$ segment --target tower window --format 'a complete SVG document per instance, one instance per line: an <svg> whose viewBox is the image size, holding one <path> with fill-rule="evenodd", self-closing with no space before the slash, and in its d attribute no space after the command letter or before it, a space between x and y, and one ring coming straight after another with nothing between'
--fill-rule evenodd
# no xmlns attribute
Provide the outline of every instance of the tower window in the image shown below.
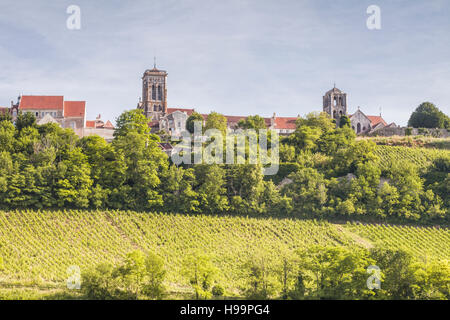
<svg viewBox="0 0 450 320"><path fill-rule="evenodd" d="M156 100L156 89L154 83L152 86L152 100Z"/></svg>
<svg viewBox="0 0 450 320"><path fill-rule="evenodd" d="M161 86L158 86L158 100L162 100L162 90Z"/></svg>

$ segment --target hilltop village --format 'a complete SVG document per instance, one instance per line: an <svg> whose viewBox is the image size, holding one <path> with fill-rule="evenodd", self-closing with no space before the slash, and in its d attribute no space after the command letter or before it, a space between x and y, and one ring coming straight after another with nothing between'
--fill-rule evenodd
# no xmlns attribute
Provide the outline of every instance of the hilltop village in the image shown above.
<svg viewBox="0 0 450 320"><path fill-rule="evenodd" d="M113 139L114 125L110 120L102 121L100 113L95 120L86 120L86 101L66 101L63 96L27 95L20 95L15 103L11 101L10 107L0 107L0 113L10 113L13 119L21 112L30 112L35 115L38 124L57 123L64 128L72 128L78 136L82 137L96 134L108 140ZM142 95L136 107L142 110L148 119L149 126L153 132L164 132L173 137L179 137L186 128L187 118L197 110L192 108L168 107L167 71L158 69L156 65L151 69L145 70L142 77ZM383 135L404 134L404 130L393 123L388 124L381 115L367 115L358 107L355 113L348 114L347 94L335 86L323 95L323 111L329 114L334 119L338 126L342 116L347 116L350 120L352 128L358 135ZM296 121L300 116L280 117L274 112L272 116L264 118L267 128L275 130L279 135L290 135L296 128ZM229 130L235 130L240 120L244 120L250 115L224 115L227 120L227 126ZM208 116L207 114L201 114L205 122Z"/></svg>

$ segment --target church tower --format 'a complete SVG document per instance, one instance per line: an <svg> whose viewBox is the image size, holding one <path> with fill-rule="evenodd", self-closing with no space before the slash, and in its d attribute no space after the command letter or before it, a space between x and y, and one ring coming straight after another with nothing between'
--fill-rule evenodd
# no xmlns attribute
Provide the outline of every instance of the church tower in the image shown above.
<svg viewBox="0 0 450 320"><path fill-rule="evenodd" d="M340 116L347 115L347 94L343 92L334 86L335 87L324 94L323 99L323 111L329 114L332 118L336 120L336 124L339 125Z"/></svg>
<svg viewBox="0 0 450 320"><path fill-rule="evenodd" d="M146 70L143 75L142 80L142 101L139 103L138 108L143 109L146 117L154 121L159 119L167 113L167 75L168 75L166 71L157 69L155 62L154 68Z"/></svg>

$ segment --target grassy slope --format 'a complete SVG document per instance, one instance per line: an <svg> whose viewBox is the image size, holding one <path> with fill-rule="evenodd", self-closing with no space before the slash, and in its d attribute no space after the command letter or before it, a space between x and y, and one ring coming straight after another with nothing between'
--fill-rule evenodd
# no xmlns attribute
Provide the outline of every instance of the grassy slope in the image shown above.
<svg viewBox="0 0 450 320"><path fill-rule="evenodd" d="M99 212L77 211L54 212L46 211L38 213L32 211L0 212L0 256L4 260L0 278L0 296L18 297L25 295L34 298L37 290L45 294L52 294L56 289L65 288L66 268L71 265L79 265L82 270L96 263L119 261L128 252L134 249L152 250L164 257L168 270L167 281L172 290L179 293L188 290L180 273L182 258L196 249L213 256L216 264L222 271L224 284L230 292L237 292L242 276L242 265L250 255L256 251L263 250L271 261L276 261L281 253L314 244L355 246L369 246L378 243L395 247L407 247L419 256L450 259L450 229L421 228L394 226L381 226L349 224L343 225L307 220L260 218L175 215L126 212Z"/></svg>

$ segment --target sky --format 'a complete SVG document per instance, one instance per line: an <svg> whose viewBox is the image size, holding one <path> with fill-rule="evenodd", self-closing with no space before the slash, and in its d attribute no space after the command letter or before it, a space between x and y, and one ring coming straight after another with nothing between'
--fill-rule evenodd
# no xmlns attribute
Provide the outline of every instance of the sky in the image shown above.
<svg viewBox="0 0 450 320"><path fill-rule="evenodd" d="M431 101L449 115L450 107L450 1L446 0L313 0L309 1L295 0L142 0L125 1L113 0L0 0L0 106L7 106L21 94L46 95L64 95L66 100L86 100L88 120L101 114L103 119L115 120L123 111L135 108L141 95L141 78L144 71L153 67L154 57L158 68L168 71L168 107L194 108L203 114L212 111L233 115L294 116L322 110L322 95L334 86L347 93L349 114L356 112L358 105L366 115L377 115L381 112L386 121L405 126L412 111L422 102ZM69 5L78 5L81 11L81 29L69 30L66 23L70 15L66 12ZM380 7L381 30L368 30L366 22L370 15L366 11L371 4Z"/></svg>

